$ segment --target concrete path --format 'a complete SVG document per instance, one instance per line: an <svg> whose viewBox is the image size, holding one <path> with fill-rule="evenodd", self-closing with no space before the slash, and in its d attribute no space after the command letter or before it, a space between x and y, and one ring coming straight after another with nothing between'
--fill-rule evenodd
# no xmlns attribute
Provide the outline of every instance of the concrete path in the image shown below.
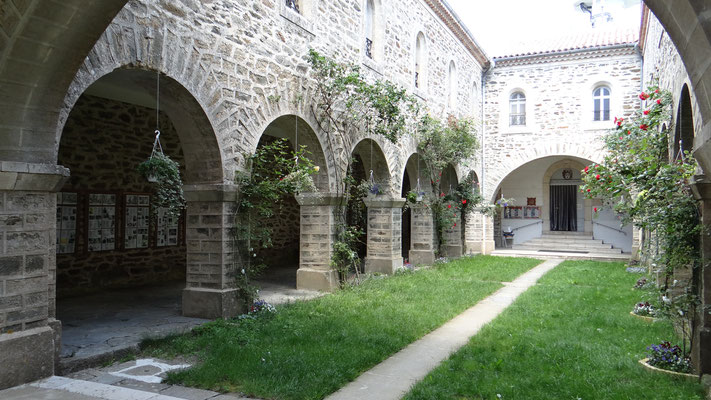
<svg viewBox="0 0 711 400"><path fill-rule="evenodd" d="M485 325L496 317L520 295L537 282L539 278L563 261L550 259L546 261L522 275L510 283L505 283L505 286L434 331L400 351L327 398L331 400L391 400L399 399L410 390L413 385L422 379L433 369L464 345Z"/></svg>

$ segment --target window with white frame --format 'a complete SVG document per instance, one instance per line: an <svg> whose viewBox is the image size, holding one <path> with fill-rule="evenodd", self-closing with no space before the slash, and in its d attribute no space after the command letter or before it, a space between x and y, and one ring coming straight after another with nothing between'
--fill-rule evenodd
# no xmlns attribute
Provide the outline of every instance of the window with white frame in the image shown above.
<svg viewBox="0 0 711 400"><path fill-rule="evenodd" d="M448 80L448 105L450 109L454 109L456 106L457 78L456 74L457 74L455 62L451 60L449 65Z"/></svg>
<svg viewBox="0 0 711 400"><path fill-rule="evenodd" d="M517 92L512 93L509 99L509 108L510 110L509 115L510 119L509 124L511 126L526 126L526 97L524 93L520 91L515 91Z"/></svg>
<svg viewBox="0 0 711 400"><path fill-rule="evenodd" d="M598 86L593 92L593 121L610 121L611 96L611 92L609 86Z"/></svg>
<svg viewBox="0 0 711 400"><path fill-rule="evenodd" d="M425 69L426 63L425 56L425 45L426 47L425 37L423 33L419 32L416 38L415 64L414 73L414 83L415 87L424 90L425 88Z"/></svg>
<svg viewBox="0 0 711 400"><path fill-rule="evenodd" d="M367 0L366 3L365 35L365 53L368 58L373 59L374 49L375 25L375 6L373 0Z"/></svg>

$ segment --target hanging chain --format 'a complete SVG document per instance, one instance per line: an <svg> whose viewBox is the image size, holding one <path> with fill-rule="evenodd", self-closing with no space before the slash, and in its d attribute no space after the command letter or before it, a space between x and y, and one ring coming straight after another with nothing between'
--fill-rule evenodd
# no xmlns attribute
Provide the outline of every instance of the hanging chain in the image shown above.
<svg viewBox="0 0 711 400"><path fill-rule="evenodd" d="M156 123L155 138L151 155L151 159L157 153L163 154L163 150L160 141L160 123L159 125L160 119L160 83L160 73L161 72L157 71L156 76Z"/></svg>

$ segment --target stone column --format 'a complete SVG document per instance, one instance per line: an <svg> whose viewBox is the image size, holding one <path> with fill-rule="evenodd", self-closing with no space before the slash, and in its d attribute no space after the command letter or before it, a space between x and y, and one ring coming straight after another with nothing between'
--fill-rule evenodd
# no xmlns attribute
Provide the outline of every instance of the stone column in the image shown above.
<svg viewBox="0 0 711 400"><path fill-rule="evenodd" d="M481 213L481 209L477 208L465 216L465 246L465 254L490 254L495 247L493 227L493 218Z"/></svg>
<svg viewBox="0 0 711 400"><path fill-rule="evenodd" d="M402 249L402 207L405 203L405 199L380 199L376 197L363 199L368 209L367 251L365 273L376 273L391 274L403 266Z"/></svg>
<svg viewBox="0 0 711 400"><path fill-rule="evenodd" d="M182 301L183 315L187 316L213 319L234 317L241 312L241 306L237 302L237 290L234 285L234 275L236 258L233 235L235 203L237 199L238 189L235 185L186 185L184 189L187 206L186 235L187 259L186 287L183 292Z"/></svg>
<svg viewBox="0 0 711 400"><path fill-rule="evenodd" d="M56 318L56 193L63 185L69 175L69 170L61 166L2 161L0 165L0 356L4 367L0 368L0 390L53 375L60 350L61 324Z"/></svg>
<svg viewBox="0 0 711 400"><path fill-rule="evenodd" d="M698 294L700 297L701 303L698 309L698 325L695 331L695 344L691 355L694 366L697 372L701 374L707 374L711 373L711 315L706 311L711 305L711 236L707 234L701 234L701 252L702 260L700 270L697 275ZM701 213L701 223L706 227L711 226L711 182L707 181L703 176L696 176L692 189L695 197L699 202Z"/></svg>
<svg viewBox="0 0 711 400"><path fill-rule="evenodd" d="M300 206L300 247L299 268L297 272L297 289L301 289L325 291L331 291L338 287L338 272L332 268L330 264L333 242L335 238L335 219L334 212L341 199L333 194L312 193L299 195L296 199Z"/></svg>
<svg viewBox="0 0 711 400"><path fill-rule="evenodd" d="M641 236L641 229L634 225L633 224L632 231L632 236L631 255L631 259L640 261Z"/></svg>
<svg viewBox="0 0 711 400"><path fill-rule="evenodd" d="M435 236L432 213L430 209L421 203L418 203L411 208L412 213L411 230L411 248L409 254L409 261L414 265L430 265L434 263L435 255L434 257Z"/></svg>
<svg viewBox="0 0 711 400"><path fill-rule="evenodd" d="M463 252L462 233L461 229L462 223L461 213L457 209L455 204L451 204L451 209L446 207L444 213L450 213L453 218L453 225L445 228L443 234L443 246L442 250L445 257L450 258L458 258L462 256Z"/></svg>

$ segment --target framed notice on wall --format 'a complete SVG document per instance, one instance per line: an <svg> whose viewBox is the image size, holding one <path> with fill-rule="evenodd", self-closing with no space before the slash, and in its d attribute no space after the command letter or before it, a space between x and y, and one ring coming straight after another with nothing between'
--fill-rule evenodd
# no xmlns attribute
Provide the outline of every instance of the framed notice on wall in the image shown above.
<svg viewBox="0 0 711 400"><path fill-rule="evenodd" d="M525 206L523 209L523 218L532 219L537 219L541 217L541 208L538 206Z"/></svg>
<svg viewBox="0 0 711 400"><path fill-rule="evenodd" d="M179 216L177 215L170 214L166 208L158 208L157 213L157 238L156 247L175 246L179 244L178 240L179 222Z"/></svg>
<svg viewBox="0 0 711 400"><path fill-rule="evenodd" d="M115 222L116 218L116 194L111 194L89 193L89 198L87 236L88 251L95 251L114 250L116 246Z"/></svg>
<svg viewBox="0 0 711 400"><path fill-rule="evenodd" d="M74 253L76 248L76 238L77 206L78 194L70 192L58 192L57 197L56 222L56 253L61 254L67 254Z"/></svg>
<svg viewBox="0 0 711 400"><path fill-rule="evenodd" d="M125 221L124 248L129 249L148 248L149 244L148 240L149 236L150 196L146 194L127 194L125 197Z"/></svg>

